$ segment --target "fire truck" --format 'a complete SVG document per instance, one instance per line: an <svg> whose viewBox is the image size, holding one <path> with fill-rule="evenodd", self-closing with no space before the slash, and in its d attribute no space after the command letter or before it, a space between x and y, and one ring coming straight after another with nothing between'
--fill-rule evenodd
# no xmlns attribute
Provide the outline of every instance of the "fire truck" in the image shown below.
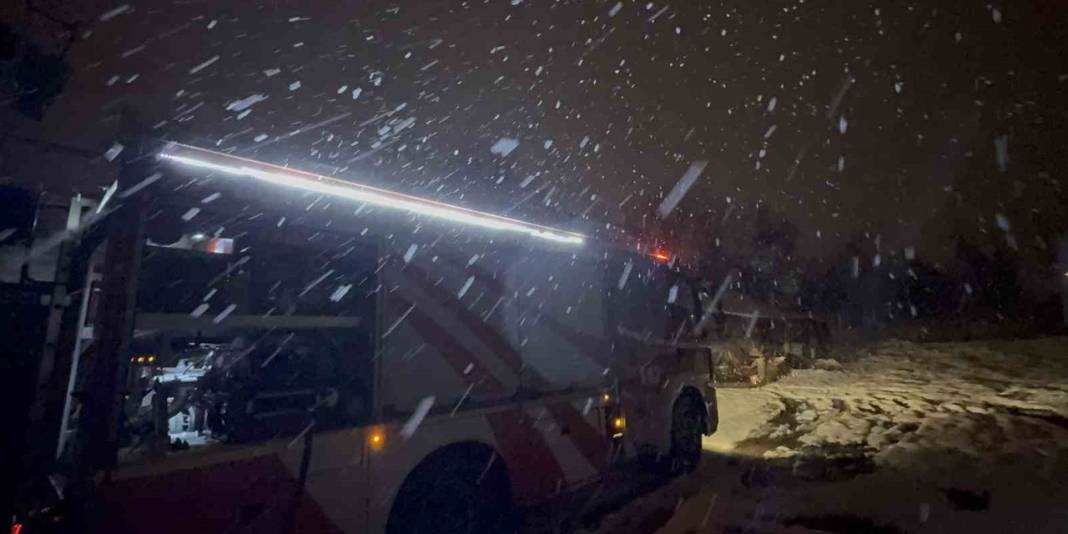
<svg viewBox="0 0 1068 534"><path fill-rule="evenodd" d="M515 512L604 482L607 472L640 456L675 473L695 469L701 453L701 438L717 428L712 350L694 336L700 313L696 284L669 255L626 237L597 238L227 154L169 142L123 167L119 183L93 212L63 268L82 289L64 317L76 317L72 338L60 341L39 381L62 385L44 393L40 413L59 410L54 485L64 496L77 529L102 532L492 532L513 529Z"/></svg>

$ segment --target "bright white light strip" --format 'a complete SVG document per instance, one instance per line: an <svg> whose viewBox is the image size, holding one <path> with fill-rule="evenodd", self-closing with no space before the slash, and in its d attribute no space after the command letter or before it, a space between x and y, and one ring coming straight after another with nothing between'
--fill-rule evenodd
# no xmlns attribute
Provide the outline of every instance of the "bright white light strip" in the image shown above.
<svg viewBox="0 0 1068 534"><path fill-rule="evenodd" d="M245 165L234 166L216 163L197 158L165 153L160 154L161 158L198 168L202 168L237 176L244 176L281 186L297 188L308 191L325 194L392 209L398 209L417 214L493 230L515 232L554 242L578 245L584 243L585 237L579 234L560 231L534 224L442 203L346 182L314 174L277 167L277 171L265 170ZM182 145L174 145L196 151L201 151L217 157L229 158L270 167L275 166Z"/></svg>

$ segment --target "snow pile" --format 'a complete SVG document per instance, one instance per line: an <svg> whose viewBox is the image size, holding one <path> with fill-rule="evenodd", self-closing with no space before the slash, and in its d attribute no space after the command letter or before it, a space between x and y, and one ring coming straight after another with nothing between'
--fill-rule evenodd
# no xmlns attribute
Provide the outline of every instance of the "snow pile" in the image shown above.
<svg viewBox="0 0 1068 534"><path fill-rule="evenodd" d="M642 497L601 521L599 532L625 531L631 525L647 525L646 531L663 533L743 531L780 532L802 524L818 529L827 518L848 518L854 531L972 531L979 532L1032 531L1055 532L1062 525L1068 488L1063 475L1068 464L1068 386L1068 337L1020 341L923 344L895 341L880 344L842 371L801 370L771 385L754 389L720 388L717 394L720 418L719 431L705 441L706 457L699 473L681 478Z"/></svg>
<svg viewBox="0 0 1068 534"><path fill-rule="evenodd" d="M799 451L846 444L870 450L878 464L909 468L918 451L940 449L971 456L1042 454L1042 447L1068 445L1068 391L1061 385L1068 376L1068 365L1061 356L1055 339L996 345L965 343L922 345L904 342L888 342L874 349L868 357L848 367L845 374L814 370L795 371L792 375L763 389L787 401L775 421L754 430L753 434ZM1061 436L1052 442L1037 446L1034 435ZM782 456L782 449L772 454Z"/></svg>

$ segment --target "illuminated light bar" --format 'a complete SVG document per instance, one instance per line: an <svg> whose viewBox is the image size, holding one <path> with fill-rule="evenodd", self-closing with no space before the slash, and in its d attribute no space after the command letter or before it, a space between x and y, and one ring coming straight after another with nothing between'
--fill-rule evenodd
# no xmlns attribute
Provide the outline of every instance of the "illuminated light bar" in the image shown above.
<svg viewBox="0 0 1068 534"><path fill-rule="evenodd" d="M577 245L583 244L586 236L466 208L311 173L176 143L172 143L159 154L160 158L193 167L216 171L230 175L247 177L276 185L329 195L391 209L395 209L492 230L514 232L549 241Z"/></svg>

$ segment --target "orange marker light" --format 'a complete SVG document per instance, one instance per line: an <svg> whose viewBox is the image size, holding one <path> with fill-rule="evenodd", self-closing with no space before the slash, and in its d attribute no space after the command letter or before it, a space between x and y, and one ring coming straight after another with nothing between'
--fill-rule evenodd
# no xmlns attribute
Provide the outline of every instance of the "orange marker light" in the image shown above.
<svg viewBox="0 0 1068 534"><path fill-rule="evenodd" d="M611 400L611 398L610 394L606 392L607 393L603 393L602 397L602 401L607 402Z"/></svg>
<svg viewBox="0 0 1068 534"><path fill-rule="evenodd" d="M659 251L655 251L650 255L655 259L665 263L670 262L671 258L670 254L666 252L657 250Z"/></svg>
<svg viewBox="0 0 1068 534"><path fill-rule="evenodd" d="M370 447L374 450L379 450L383 448L385 444L385 440L384 431L377 429L375 429L370 432L369 438L368 438Z"/></svg>

